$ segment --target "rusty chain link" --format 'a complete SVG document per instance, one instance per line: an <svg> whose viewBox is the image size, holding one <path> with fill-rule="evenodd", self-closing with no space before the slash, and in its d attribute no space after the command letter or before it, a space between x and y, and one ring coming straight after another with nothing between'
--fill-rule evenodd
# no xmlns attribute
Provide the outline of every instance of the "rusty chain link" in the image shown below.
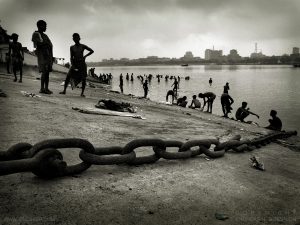
<svg viewBox="0 0 300 225"><path fill-rule="evenodd" d="M218 139L190 140L184 143L180 141L155 139L137 139L129 142L123 147L116 146L96 148L87 140L75 138L63 139L51 139L40 142L34 145L27 143L19 143L12 146L6 151L0 151L0 175L5 175L22 172L31 172L40 177L49 178L78 174L86 170L92 165L105 165L122 164L137 165L153 163L157 161L161 158L168 160L185 159L197 156L203 154L211 158L218 158L223 156L227 151L232 150L236 152L250 151L270 143L278 139L290 137L297 134L296 130L289 132L277 132L249 140L248 139L242 140L240 135L235 136L225 142L220 143ZM63 156L59 150L57 150L63 148L80 148L79 158L83 161L78 164L70 166L63 160ZM154 154L136 157L136 150L141 147L152 147ZM166 150L169 148L178 148L178 152L171 152Z"/></svg>

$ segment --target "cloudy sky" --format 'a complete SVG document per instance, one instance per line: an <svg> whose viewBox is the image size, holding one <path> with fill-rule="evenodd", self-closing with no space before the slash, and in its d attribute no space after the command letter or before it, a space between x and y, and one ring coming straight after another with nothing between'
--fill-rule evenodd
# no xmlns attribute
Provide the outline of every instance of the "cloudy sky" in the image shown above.
<svg viewBox="0 0 300 225"><path fill-rule="evenodd" d="M10 34L14 32L19 34L19 41L25 46L32 50L31 36L36 27L36 21L43 18L49 26L46 32L54 44L54 56L69 58L69 48L72 43L72 34L77 31L81 36L82 42L96 51L87 61L99 61L105 58L137 58L155 55L161 57L182 57L186 51L192 51L195 56L204 57L204 50L208 48L222 49L224 54L228 54L230 49L237 49L240 55L249 56L254 50L255 41L258 45L258 49L268 55L281 55L285 53L291 53L293 47L300 47L300 31L299 27L300 15L300 0L0 0L0 15L1 25Z"/></svg>

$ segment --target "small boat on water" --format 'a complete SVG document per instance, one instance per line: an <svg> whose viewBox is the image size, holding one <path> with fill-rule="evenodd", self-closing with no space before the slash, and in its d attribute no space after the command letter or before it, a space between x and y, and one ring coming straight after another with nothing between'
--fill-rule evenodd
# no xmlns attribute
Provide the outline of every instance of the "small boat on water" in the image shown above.
<svg viewBox="0 0 300 225"><path fill-rule="evenodd" d="M189 65L187 64L183 64L180 66L186 67Z"/></svg>

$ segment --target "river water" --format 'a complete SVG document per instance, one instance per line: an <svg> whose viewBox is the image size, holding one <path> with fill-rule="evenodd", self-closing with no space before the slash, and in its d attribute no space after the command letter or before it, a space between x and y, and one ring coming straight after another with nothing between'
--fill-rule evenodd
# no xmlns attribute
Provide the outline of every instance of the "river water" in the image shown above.
<svg viewBox="0 0 300 225"><path fill-rule="evenodd" d="M213 92L217 95L213 107L213 114L222 115L220 97L223 91L223 87L227 81L230 87L229 93L235 101L232 106L233 110L229 117L233 117L237 108L241 106L242 101L246 101L251 111L259 115L259 119L251 115L245 120L251 120L256 122L261 126L268 126L269 113L271 109L276 110L283 123L283 129L300 131L300 70L287 65L233 65L199 65L186 67L178 66L144 66L110 67L96 67L95 74L104 73L112 73L113 77L112 90L120 91L119 84L119 76L122 72L124 81L124 94L133 94L137 96L143 96L143 90L141 82L137 78L138 75L151 74L154 76L149 86L149 92L148 96L151 100L159 102L164 101L168 90L172 89L173 79L166 82L164 78L159 81L155 78L157 74L182 77L180 83L179 96L187 96L189 105L194 94L203 93L209 91ZM134 82L127 81L125 77L126 73L134 73ZM212 86L208 85L209 77L213 80ZM190 80L184 80L185 76L190 76Z"/></svg>

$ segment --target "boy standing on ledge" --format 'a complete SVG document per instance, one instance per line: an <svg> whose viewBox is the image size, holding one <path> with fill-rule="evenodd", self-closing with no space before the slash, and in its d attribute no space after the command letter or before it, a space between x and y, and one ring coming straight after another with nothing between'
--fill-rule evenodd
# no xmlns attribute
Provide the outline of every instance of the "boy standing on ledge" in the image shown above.
<svg viewBox="0 0 300 225"><path fill-rule="evenodd" d="M22 46L22 44L18 42L18 35L15 33L14 32L11 36L13 41L9 46L9 56L11 56L12 64L12 68L14 75L15 79L14 80L15 83L17 80L17 71L20 71L20 77L19 81L21 84L22 80L22 70L23 66L24 54Z"/></svg>
<svg viewBox="0 0 300 225"><path fill-rule="evenodd" d="M51 92L48 87L49 83L49 73L52 72L53 58L53 46L48 36L44 33L47 29L47 25L45 21L40 19L37 23L37 25L38 31L35 31L32 36L32 40L36 49L36 55L38 60L38 64L39 70L42 73L41 78L41 86L40 93L48 94L52 94L52 90Z"/></svg>
<svg viewBox="0 0 300 225"><path fill-rule="evenodd" d="M85 45L80 43L80 36L78 33L74 33L73 36L73 40L76 44L70 47L70 61L72 66L71 67L67 75L64 86L64 90L59 94L66 94L66 90L70 81L71 77L74 81L75 85L74 84L75 88L81 81L82 83L82 88L81 97L85 97L84 92L86 84L87 70L87 66L85 62L86 57L94 53L92 49ZM84 50L90 51L85 55L84 54Z"/></svg>

